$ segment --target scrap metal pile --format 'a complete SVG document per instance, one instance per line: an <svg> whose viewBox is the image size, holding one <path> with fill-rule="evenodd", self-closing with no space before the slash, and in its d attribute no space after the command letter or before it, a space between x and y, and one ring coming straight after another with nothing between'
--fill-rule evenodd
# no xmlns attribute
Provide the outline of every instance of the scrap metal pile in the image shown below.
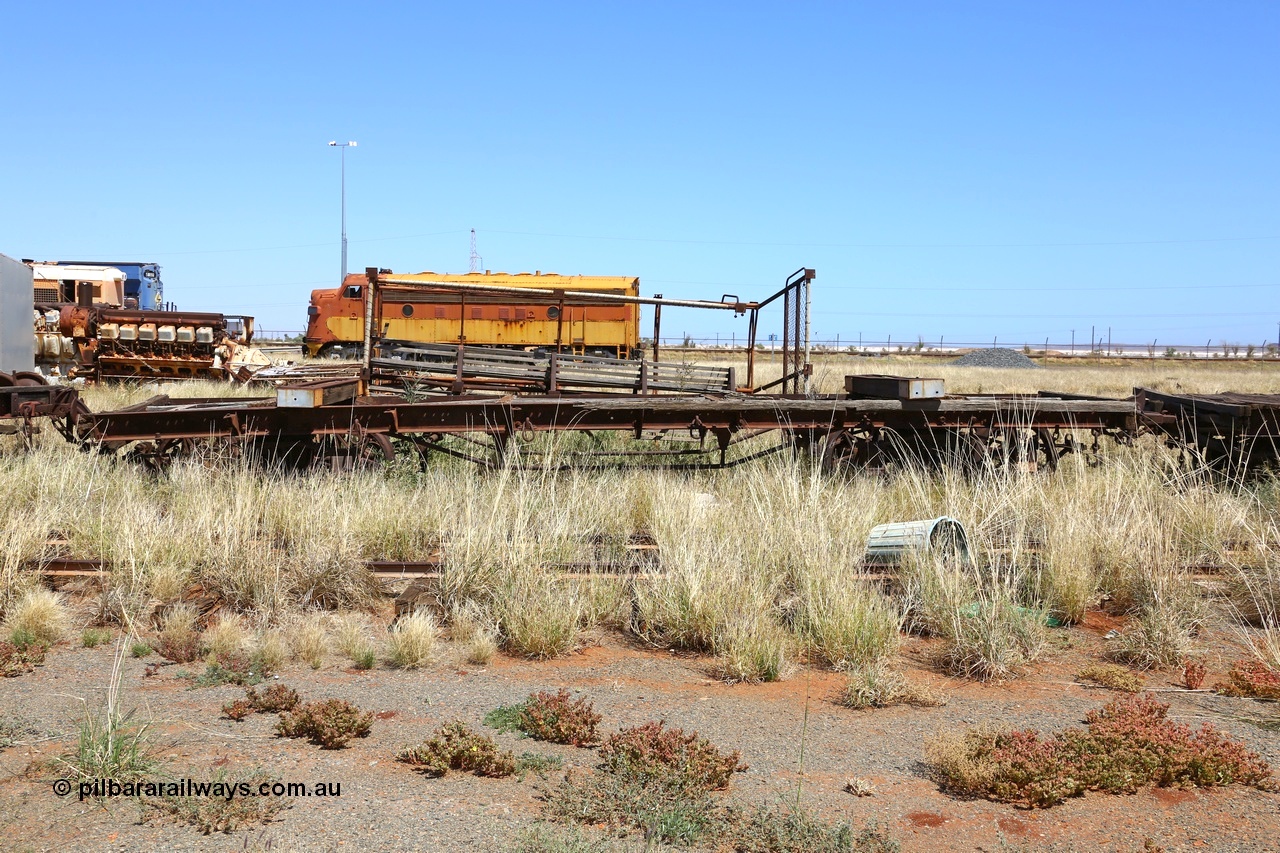
<svg viewBox="0 0 1280 853"><path fill-rule="evenodd" d="M33 309L36 367L51 377L91 381L130 380L236 379L242 381L271 362L252 345L253 317L201 312L180 312L158 303L158 267L152 265L143 275L156 285L154 293L116 267L101 265L27 262L33 274ZM130 281L136 286L132 291L126 287Z"/></svg>
<svg viewBox="0 0 1280 853"><path fill-rule="evenodd" d="M75 375L98 379L247 379L254 369L271 363L249 344L252 334L252 318L231 317L216 313L129 310L105 306L62 305L58 310L58 332L73 345Z"/></svg>

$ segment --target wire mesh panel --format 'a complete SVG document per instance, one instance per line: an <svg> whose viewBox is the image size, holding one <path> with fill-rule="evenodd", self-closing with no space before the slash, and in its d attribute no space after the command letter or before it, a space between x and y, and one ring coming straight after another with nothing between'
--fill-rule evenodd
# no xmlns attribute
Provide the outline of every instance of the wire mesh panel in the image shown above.
<svg viewBox="0 0 1280 853"><path fill-rule="evenodd" d="M782 393L800 393L807 370L807 339L809 326L807 320L809 282L813 276L813 270L801 269L789 277L784 288L783 305L782 368L783 372Z"/></svg>

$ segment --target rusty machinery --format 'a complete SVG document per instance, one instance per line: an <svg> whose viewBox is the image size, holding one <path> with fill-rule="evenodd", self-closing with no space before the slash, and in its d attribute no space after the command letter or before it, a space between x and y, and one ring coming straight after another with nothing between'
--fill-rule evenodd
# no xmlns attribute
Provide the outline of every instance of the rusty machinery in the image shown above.
<svg viewBox="0 0 1280 853"><path fill-rule="evenodd" d="M265 363L250 346L253 329L253 318L230 316L218 313L132 310L82 303L58 306L58 334L72 342L75 375L93 379L220 379L234 377L238 371L251 365Z"/></svg>
<svg viewBox="0 0 1280 853"><path fill-rule="evenodd" d="M38 420L50 419L62 435L69 440L77 442L81 439L76 431L79 418L90 413L74 388L61 385L51 385L43 375L34 371L20 371L12 374L0 372L0 434L18 434L28 446L39 429Z"/></svg>

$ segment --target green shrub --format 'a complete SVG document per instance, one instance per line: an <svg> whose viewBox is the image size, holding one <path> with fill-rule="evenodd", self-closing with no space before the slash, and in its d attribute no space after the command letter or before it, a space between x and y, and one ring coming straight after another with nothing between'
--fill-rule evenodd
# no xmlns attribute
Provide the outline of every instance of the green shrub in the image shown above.
<svg viewBox="0 0 1280 853"><path fill-rule="evenodd" d="M324 749L343 749L351 739L367 737L371 729L373 717L372 712L362 712L358 707L347 701L338 699L330 699L303 705L281 714L276 726L277 735L290 738L305 738Z"/></svg>
<svg viewBox="0 0 1280 853"><path fill-rule="evenodd" d="M130 653L133 658L143 658L153 653L154 649L146 642L139 641L132 644L130 648Z"/></svg>
<svg viewBox="0 0 1280 853"><path fill-rule="evenodd" d="M209 687L230 684L250 686L258 684L271 673L257 655L248 655L241 652L231 652L224 654L211 654L207 660L205 671L193 677L193 687Z"/></svg>
<svg viewBox="0 0 1280 853"><path fill-rule="evenodd" d="M846 822L830 823L802 809L787 806L779 808L756 807L750 810L734 809L727 821L729 842L734 853L896 853L900 846L874 824L857 832Z"/></svg>
<svg viewBox="0 0 1280 853"><path fill-rule="evenodd" d="M81 640L83 648L94 648L110 641L112 637L111 631L105 629L93 628L86 628L82 633Z"/></svg>
<svg viewBox="0 0 1280 853"><path fill-rule="evenodd" d="M568 690L563 688L556 692L542 691L533 693L522 703L497 708L484 717L484 724L500 731L519 731L538 740L580 746L594 744L597 740L597 727L602 717L594 712L592 704L584 697L573 700Z"/></svg>
<svg viewBox="0 0 1280 853"><path fill-rule="evenodd" d="M371 670L376 666L377 660L377 654L375 649L371 646L362 646L351 651L351 658L353 663L353 667L358 670Z"/></svg>
<svg viewBox="0 0 1280 853"><path fill-rule="evenodd" d="M927 746L928 761L942 784L956 793L1031 807L1048 807L1089 790L1128 794L1148 785L1212 787L1236 783L1265 788L1273 786L1267 763L1205 722L1198 731L1167 719L1168 706L1147 695L1120 698L1086 715L1087 729L1071 728L1044 739L1034 730L1009 731L987 728L973 729L963 734L938 737Z"/></svg>
<svg viewBox="0 0 1280 853"><path fill-rule="evenodd" d="M473 731L462 721L453 721L443 725L423 744L401 750L395 760L405 763L429 776L436 777L444 776L450 769L471 772L479 776L498 777L513 775L517 769L517 762L510 750L500 750L492 738Z"/></svg>
<svg viewBox="0 0 1280 853"><path fill-rule="evenodd" d="M515 759L515 774L518 780L522 781L528 773L533 773L542 779L547 779L547 771L561 767L563 762L561 756L528 752L524 752Z"/></svg>
<svg viewBox="0 0 1280 853"><path fill-rule="evenodd" d="M110 701L100 714L88 714L78 729L74 750L57 760L76 777L85 780L108 779L127 781L135 779L153 770L155 763L149 730L145 724L136 721L134 711L122 713L115 702Z"/></svg>
<svg viewBox="0 0 1280 853"><path fill-rule="evenodd" d="M553 819L620 829L633 828L641 830L650 841L687 845L706 837L720 836L724 832L723 807L706 787L689 787L685 778L677 772L650 778L613 773L603 768L594 773L582 775L569 774L561 784L548 794L543 808L546 815Z"/></svg>

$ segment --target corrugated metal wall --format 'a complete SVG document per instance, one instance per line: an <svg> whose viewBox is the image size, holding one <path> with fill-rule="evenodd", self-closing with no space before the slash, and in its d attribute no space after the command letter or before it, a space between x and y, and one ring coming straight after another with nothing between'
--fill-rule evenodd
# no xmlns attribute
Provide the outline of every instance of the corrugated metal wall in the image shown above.
<svg viewBox="0 0 1280 853"><path fill-rule="evenodd" d="M10 373L17 371L30 371L34 369L33 296L33 271L21 262L0 254L0 371Z"/></svg>

